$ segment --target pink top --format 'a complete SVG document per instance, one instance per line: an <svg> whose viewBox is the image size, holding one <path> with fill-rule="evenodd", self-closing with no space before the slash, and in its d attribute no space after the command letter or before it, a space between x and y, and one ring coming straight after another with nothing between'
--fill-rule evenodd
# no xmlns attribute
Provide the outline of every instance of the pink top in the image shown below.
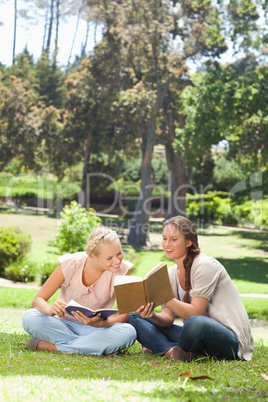
<svg viewBox="0 0 268 402"><path fill-rule="evenodd" d="M79 252L71 254L66 254L59 257L59 259L65 279L61 286L61 293L59 299L68 302L72 299L81 304L94 310L100 308L112 308L115 302L114 283L115 276L120 275L124 275L135 265L123 259L120 269L116 274L109 271L104 271L101 277L94 283L90 286L85 286L82 281L82 275L84 266L88 257L87 252Z"/></svg>

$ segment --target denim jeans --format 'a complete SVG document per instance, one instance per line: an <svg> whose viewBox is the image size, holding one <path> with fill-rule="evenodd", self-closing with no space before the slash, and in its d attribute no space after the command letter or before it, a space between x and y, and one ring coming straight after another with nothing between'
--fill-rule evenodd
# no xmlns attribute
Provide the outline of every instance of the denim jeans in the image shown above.
<svg viewBox="0 0 268 402"><path fill-rule="evenodd" d="M40 312L35 309L31 309L24 312L22 324L25 331L32 336L47 342L54 343L58 351L73 353L98 355L114 353L119 350L133 345L136 339L136 331L129 323L117 323L110 327L106 328L97 328L85 325L78 321L69 321L47 315Z"/></svg>
<svg viewBox="0 0 268 402"><path fill-rule="evenodd" d="M182 327L174 324L169 328L162 327L156 324L150 319L143 319L138 313L132 313L129 317L128 322L136 328L137 336L137 340L156 354L162 355L168 350L175 346L181 346L185 351L194 352L203 355L214 356L220 359L236 359L239 346L238 341L234 333L223 325L212 319L205 316L193 316L188 319Z"/></svg>

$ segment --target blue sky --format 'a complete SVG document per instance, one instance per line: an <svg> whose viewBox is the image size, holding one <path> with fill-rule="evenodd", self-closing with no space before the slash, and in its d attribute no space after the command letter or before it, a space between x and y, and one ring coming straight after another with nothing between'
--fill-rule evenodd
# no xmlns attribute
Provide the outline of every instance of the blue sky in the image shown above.
<svg viewBox="0 0 268 402"><path fill-rule="evenodd" d="M14 10L13 1L9 0L7 5L0 4L0 20L3 25L0 25L0 62L9 67L12 63L13 40L14 22ZM21 53L25 47L26 43L29 51L34 57L35 61L40 57L43 37L43 24L27 26L26 28L24 20L18 19L16 46L16 54ZM59 46L58 63L62 65L66 65L68 60L76 24L76 18L72 17L66 24L61 23L59 31ZM80 54L81 46L81 42L85 39L86 27L86 23L82 20L79 25L79 28L72 55ZM91 29L87 49L87 51L91 50L94 44L94 33ZM100 38L101 33L99 28L97 39Z"/></svg>

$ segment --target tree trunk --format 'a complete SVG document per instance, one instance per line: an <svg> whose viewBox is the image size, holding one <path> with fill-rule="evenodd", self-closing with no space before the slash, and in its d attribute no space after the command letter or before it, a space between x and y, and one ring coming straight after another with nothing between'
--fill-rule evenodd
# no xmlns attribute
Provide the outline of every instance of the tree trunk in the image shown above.
<svg viewBox="0 0 268 402"><path fill-rule="evenodd" d="M83 44L81 51L81 57L85 56L86 54L86 49L88 42L89 35L90 23L91 22L87 21L86 33L85 38L85 42Z"/></svg>
<svg viewBox="0 0 268 402"><path fill-rule="evenodd" d="M14 65L15 57L16 42L16 38L17 22L17 0L15 0L14 3L14 29L13 46L12 61L12 65Z"/></svg>
<svg viewBox="0 0 268 402"><path fill-rule="evenodd" d="M172 123L171 118L168 113L167 108L167 98L165 104L164 102L163 113L167 135L165 144L166 156L167 164L169 173L168 178L168 182L170 194L170 197L168 201L168 209L166 219L170 218L177 215L181 215L186 216L186 191L187 183L186 166L185 162L176 151L173 147L173 143L175 136L174 127ZM182 128L185 123L184 117L180 114L180 127Z"/></svg>
<svg viewBox="0 0 268 402"><path fill-rule="evenodd" d="M153 150L155 143L155 132L157 115L162 104L168 88L170 80L168 79L166 83L163 87L159 86L157 97L152 112L149 122L146 136L143 140L143 158L141 172L141 189L133 217L130 224L128 236L128 240L131 244L146 245L148 240L149 231L150 201L154 182L153 177L153 170L151 165Z"/></svg>
<svg viewBox="0 0 268 402"><path fill-rule="evenodd" d="M58 52L58 43L59 31L60 13L60 4L61 0L56 0L56 27L55 44L54 58L53 62L56 67L56 60Z"/></svg>
<svg viewBox="0 0 268 402"><path fill-rule="evenodd" d="M76 25L75 30L71 47L67 63L67 71L69 67L72 54L74 45L76 38L78 30L81 14L81 13L83 9L85 0L83 0L82 3L82 4L78 12Z"/></svg>
<svg viewBox="0 0 268 402"><path fill-rule="evenodd" d="M92 133L91 131L87 138L86 147L84 155L83 175L82 176L82 185L81 183L82 190L84 194L84 205L82 206L88 206L89 202L89 190L87 187L87 179L88 167L90 156L90 151L92 140Z"/></svg>
<svg viewBox="0 0 268 402"><path fill-rule="evenodd" d="M166 151L166 155L168 168L169 172L169 185L170 197L168 201L168 209L166 219L178 215L186 216L186 190L187 182L186 175L185 162L173 148L171 143L167 143L165 147Z"/></svg>
<svg viewBox="0 0 268 402"><path fill-rule="evenodd" d="M152 115L150 120L147 132L147 137L145 151L143 157L141 172L141 189L139 197L136 206L133 218L132 218L129 230L128 240L131 244L146 245L148 240L149 226L149 218L150 210L149 212L150 203L149 203L152 191L153 185L153 170L151 164L153 150L155 139L155 124L156 116Z"/></svg>
<svg viewBox="0 0 268 402"><path fill-rule="evenodd" d="M46 51L47 55L49 54L51 42L52 33L53 19L54 4L54 0L51 0L50 7L50 18L48 34L47 40Z"/></svg>

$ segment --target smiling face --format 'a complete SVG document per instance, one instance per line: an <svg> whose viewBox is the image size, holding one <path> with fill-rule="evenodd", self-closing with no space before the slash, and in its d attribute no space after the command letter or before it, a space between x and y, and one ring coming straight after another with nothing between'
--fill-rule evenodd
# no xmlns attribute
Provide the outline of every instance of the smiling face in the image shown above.
<svg viewBox="0 0 268 402"><path fill-rule="evenodd" d="M192 242L186 239L185 237L173 224L169 224L164 227L162 237L162 246L166 254L167 258L177 261L184 259L187 253L187 249L191 246Z"/></svg>
<svg viewBox="0 0 268 402"><path fill-rule="evenodd" d="M92 257L97 265L102 269L110 271L114 273L118 272L120 268L120 265L123 259L123 255L120 241L116 241L115 243L107 243L100 247L97 255L92 255Z"/></svg>

